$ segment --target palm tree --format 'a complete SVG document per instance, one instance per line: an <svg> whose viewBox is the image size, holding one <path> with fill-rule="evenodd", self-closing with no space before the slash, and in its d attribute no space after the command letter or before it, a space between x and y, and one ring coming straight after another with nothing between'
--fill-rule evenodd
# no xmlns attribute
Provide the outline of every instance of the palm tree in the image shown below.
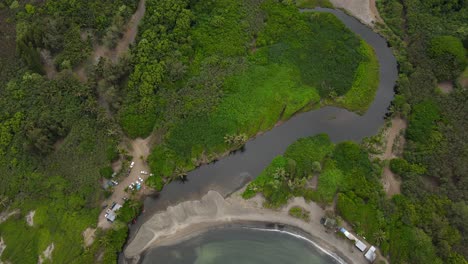
<svg viewBox="0 0 468 264"><path fill-rule="evenodd" d="M380 246L382 242L386 240L387 239L386 234L383 230L379 230L375 232L374 235L376 242L376 244Z"/></svg>

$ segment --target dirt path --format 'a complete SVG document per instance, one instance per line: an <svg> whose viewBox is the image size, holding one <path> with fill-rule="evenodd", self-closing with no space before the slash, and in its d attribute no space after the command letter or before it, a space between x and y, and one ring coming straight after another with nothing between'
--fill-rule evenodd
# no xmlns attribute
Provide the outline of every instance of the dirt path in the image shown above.
<svg viewBox="0 0 468 264"><path fill-rule="evenodd" d="M138 138L130 142L131 146L130 155L133 156L134 166L129 175L122 180L118 185L114 187L114 191L110 198L103 202L103 206L104 204L110 205L115 202L122 204L123 202L123 197L128 197L130 196L126 191L125 193L125 188L129 186L129 184L136 181L140 177L146 180L149 175L143 175L139 172L144 171L149 171L149 167L146 161L148 156L150 153L150 146L152 138L151 136L145 139ZM106 220L104 216L106 209L104 209L99 216L98 227L105 229L110 228L112 224ZM140 193L145 191L149 189L143 184Z"/></svg>
<svg viewBox="0 0 468 264"><path fill-rule="evenodd" d="M405 129L407 125L405 119L397 118L392 119L391 127L386 131L385 138L386 139L385 152L379 157L383 160L390 160L397 157L401 151L404 144L404 138L399 136L401 131ZM382 178L382 183L388 197L395 195L400 193L401 180L391 171L388 165L384 167ZM402 140L397 144L395 144L397 140ZM399 146L396 148L393 146Z"/></svg>
<svg viewBox="0 0 468 264"><path fill-rule="evenodd" d="M110 49L107 47L102 45L98 46L95 46L92 57L93 63L97 63L100 57L107 58L116 63L123 54L128 51L130 45L135 41L138 31L138 26L140 22L144 16L145 10L145 0L140 0L137 9L130 19L128 23L124 33L122 37L118 42L114 49Z"/></svg>
<svg viewBox="0 0 468 264"><path fill-rule="evenodd" d="M91 246L94 241L96 229L92 228L88 228L81 234L83 235L84 243L85 247L87 247Z"/></svg>
<svg viewBox="0 0 468 264"><path fill-rule="evenodd" d="M364 23L372 27L376 22L383 22L379 14L377 9L375 0L330 0L334 7L344 9Z"/></svg>

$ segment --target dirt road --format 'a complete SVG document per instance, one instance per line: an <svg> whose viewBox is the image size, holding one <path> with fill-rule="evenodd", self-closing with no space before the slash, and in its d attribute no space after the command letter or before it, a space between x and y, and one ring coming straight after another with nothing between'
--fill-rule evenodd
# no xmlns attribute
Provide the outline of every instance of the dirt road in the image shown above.
<svg viewBox="0 0 468 264"><path fill-rule="evenodd" d="M118 185L114 187L114 191L112 195L108 199L103 202L103 205L107 204L109 206L114 202L118 203L123 204L123 197L130 197L129 193L125 192L125 188L129 186L133 182L137 181L138 177L142 177L144 181L147 179L148 175L143 175L139 172L144 171L149 171L149 167L146 161L148 156L150 153L150 148L151 136L143 140L140 138L136 139L131 142L131 149L129 154L133 156L134 166L129 175L122 179L121 180ZM106 212L104 208L99 216L98 227L103 229L107 229L111 227L112 223L106 220L104 216ZM148 188L142 183L142 189L139 191L142 192Z"/></svg>
<svg viewBox="0 0 468 264"><path fill-rule="evenodd" d="M395 143L402 130L406 129L406 121L400 118L394 118L390 127L385 136L386 140L385 152L379 157L383 160L390 160L397 157L401 151L404 144L404 138L402 137L398 143L398 147L394 148ZM384 169L382 177L382 183L388 197L390 197L395 194L399 194L400 192L401 181L397 177L390 169L388 165Z"/></svg>

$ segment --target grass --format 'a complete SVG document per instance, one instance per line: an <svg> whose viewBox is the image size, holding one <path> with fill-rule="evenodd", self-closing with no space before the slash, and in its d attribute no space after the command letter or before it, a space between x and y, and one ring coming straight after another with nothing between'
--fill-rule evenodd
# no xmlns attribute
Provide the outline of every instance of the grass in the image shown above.
<svg viewBox="0 0 468 264"><path fill-rule="evenodd" d="M337 103L343 107L361 114L365 112L374 99L379 83L379 64L374 51L368 44L362 41L361 47L361 51L367 59L362 61L359 65L351 88L343 97L338 99Z"/></svg>
<svg viewBox="0 0 468 264"><path fill-rule="evenodd" d="M310 220L310 212L303 208L299 206L293 206L295 207L291 207L289 211L289 215L302 220L306 222L309 222Z"/></svg>

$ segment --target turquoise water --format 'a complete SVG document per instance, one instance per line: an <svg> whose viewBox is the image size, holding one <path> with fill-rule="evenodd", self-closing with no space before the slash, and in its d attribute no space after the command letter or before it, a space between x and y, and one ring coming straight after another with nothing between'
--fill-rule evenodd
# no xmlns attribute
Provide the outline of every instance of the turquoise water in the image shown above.
<svg viewBox="0 0 468 264"><path fill-rule="evenodd" d="M275 232L256 229L239 228L223 228L210 231L176 245L165 247L160 247L153 249L146 254L142 260L142 264L157 263L180 264L294 264L323 264L340 263L321 251L309 242L305 240L283 232Z"/></svg>

